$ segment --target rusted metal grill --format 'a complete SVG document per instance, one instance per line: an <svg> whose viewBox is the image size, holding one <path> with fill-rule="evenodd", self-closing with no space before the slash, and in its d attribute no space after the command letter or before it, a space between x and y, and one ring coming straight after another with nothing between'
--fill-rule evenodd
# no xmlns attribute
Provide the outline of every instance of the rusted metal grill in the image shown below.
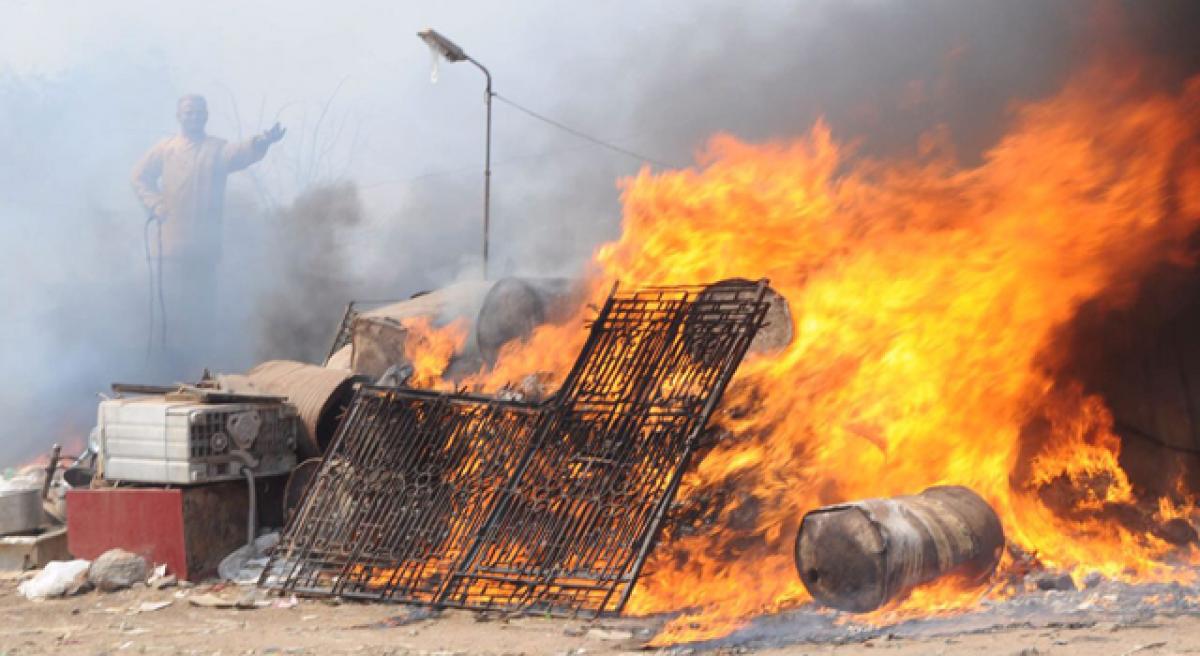
<svg viewBox="0 0 1200 656"><path fill-rule="evenodd" d="M276 553L278 584L302 593L434 603L486 515L498 489L514 474L524 454L528 452L541 414L530 405L409 390L369 387L360 390L331 448L310 486Z"/></svg>
<svg viewBox="0 0 1200 656"><path fill-rule="evenodd" d="M537 407L469 396L371 388L361 391L262 581L279 589L478 609L535 610L560 614L616 612L623 607L663 521L699 434L765 317L764 283L711 287L655 288L610 296L593 323L588 340L559 392Z"/></svg>

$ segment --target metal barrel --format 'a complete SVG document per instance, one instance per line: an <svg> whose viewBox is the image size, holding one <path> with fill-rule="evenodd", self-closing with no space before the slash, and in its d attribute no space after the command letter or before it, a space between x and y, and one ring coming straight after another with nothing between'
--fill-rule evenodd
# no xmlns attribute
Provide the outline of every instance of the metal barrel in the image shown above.
<svg viewBox="0 0 1200 656"><path fill-rule="evenodd" d="M985 500L970 489L959 486L934 486L916 495L866 500L823 507L804 515L795 547L796 564L802 581L817 602L836 609L857 612L871 611L894 599L901 598L917 586L947 575L955 575L975 584L989 578L998 563L1006 540L998 516Z"/></svg>
<svg viewBox="0 0 1200 656"><path fill-rule="evenodd" d="M353 372L342 369L333 369L294 361L277 360L261 363L242 376L222 376L222 386L235 391L244 391L283 396L297 408L305 432L297 445L301 458L320 456L331 440L343 413L353 397Z"/></svg>
<svg viewBox="0 0 1200 656"><path fill-rule="evenodd" d="M768 286L764 298L768 305L764 325L760 328L748 350L752 353L777 354L790 345L794 338L794 326L790 305L786 298L776 290ZM700 299L707 299L715 293L719 294L733 288L753 283L745 278L730 278L712 284L700 295Z"/></svg>
<svg viewBox="0 0 1200 656"><path fill-rule="evenodd" d="M483 300L475 321L474 337L480 353L487 362L494 362L502 347L510 341L527 338L536 327L544 323L553 323L568 318L584 298L582 285L577 281L564 278L525 278L509 277L497 280Z"/></svg>
<svg viewBox="0 0 1200 656"><path fill-rule="evenodd" d="M332 353L326 366L342 366L376 380L391 366L408 362L406 351L407 319L427 318L436 327L458 322L467 330L466 339L447 368L447 377L476 372L482 367L493 362L504 345L514 340L527 338L537 326L569 319L584 299L584 286L578 281L561 278L525 278L508 277L493 281L470 281L460 282L405 300L363 311L354 318L350 328L350 345Z"/></svg>

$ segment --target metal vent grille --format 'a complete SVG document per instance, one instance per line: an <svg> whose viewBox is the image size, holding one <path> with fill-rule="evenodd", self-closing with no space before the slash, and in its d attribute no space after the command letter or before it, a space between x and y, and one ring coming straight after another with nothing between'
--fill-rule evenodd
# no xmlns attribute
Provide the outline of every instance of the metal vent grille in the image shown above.
<svg viewBox="0 0 1200 656"><path fill-rule="evenodd" d="M628 598L703 427L766 315L765 283L709 287L658 288L611 295L593 323L588 340L559 392L549 402L534 406L477 397L369 387L361 390L260 583L282 590L479 609L530 610L562 614L617 612Z"/></svg>
<svg viewBox="0 0 1200 656"><path fill-rule="evenodd" d="M218 433L222 433L229 413L219 412L202 412L197 414L192 418L189 436L189 449L192 459L201 459L216 455L213 450L214 436Z"/></svg>

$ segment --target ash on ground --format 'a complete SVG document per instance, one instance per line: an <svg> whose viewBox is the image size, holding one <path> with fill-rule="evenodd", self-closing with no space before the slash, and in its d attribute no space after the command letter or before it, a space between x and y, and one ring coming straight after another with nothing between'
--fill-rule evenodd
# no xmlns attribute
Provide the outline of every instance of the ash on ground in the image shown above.
<svg viewBox="0 0 1200 656"><path fill-rule="evenodd" d="M906 620L887 625L864 624L860 615L830 610L811 604L791 610L754 619L749 625L721 639L687 645L691 649L761 649L804 643L833 644L860 643L875 639L936 638L1023 628L1089 629L1114 631L1144 625L1154 617L1200 616L1200 581L1184 584L1175 582L1130 584L1116 581L1091 579L1091 587L1077 590L1037 590L1001 600L983 600L975 610L949 615L945 614Z"/></svg>

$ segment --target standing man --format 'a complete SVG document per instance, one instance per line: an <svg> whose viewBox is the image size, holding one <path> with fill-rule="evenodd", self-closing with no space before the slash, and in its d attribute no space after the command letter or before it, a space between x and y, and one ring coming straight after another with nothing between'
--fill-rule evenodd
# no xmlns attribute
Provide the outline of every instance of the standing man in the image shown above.
<svg viewBox="0 0 1200 656"><path fill-rule="evenodd" d="M189 367L214 354L210 352L217 332L216 282L221 255L221 228L227 175L261 161L271 145L281 140L286 131L277 123L270 129L243 142L231 144L205 133L208 114L205 98L198 95L186 95L178 100L177 116L181 129L179 134L162 140L149 150L133 171L132 184L136 194L160 233L151 237L148 252L155 252L160 262L167 317L168 342L184 351L178 354Z"/></svg>

